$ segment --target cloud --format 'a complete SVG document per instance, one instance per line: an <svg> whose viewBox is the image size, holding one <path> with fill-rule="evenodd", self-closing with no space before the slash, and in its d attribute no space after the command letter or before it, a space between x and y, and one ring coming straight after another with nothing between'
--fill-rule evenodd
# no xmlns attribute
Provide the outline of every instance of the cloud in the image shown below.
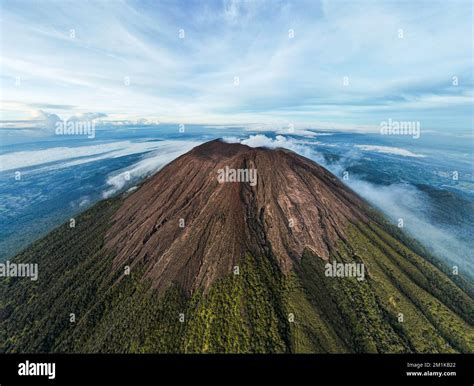
<svg viewBox="0 0 474 386"><path fill-rule="evenodd" d="M292 143L292 140L285 137L281 135L277 135L274 139L268 137L264 135L252 135L247 139L241 140L241 143L253 147L266 147L270 148L285 147L290 147Z"/></svg>
<svg viewBox="0 0 474 386"><path fill-rule="evenodd" d="M472 272L474 268L474 262L464 253L470 250L470 246L459 238L463 230L458 227L450 227L434 224L427 214L432 211L429 197L412 185L406 184L394 184L386 186L377 185L358 179L350 179L347 183L351 188L373 205L383 211L393 224L397 224L399 219L403 219L403 229L418 240L426 247L434 252L438 257L446 259L449 263L456 264Z"/></svg>
<svg viewBox="0 0 474 386"><path fill-rule="evenodd" d="M240 143L252 147L282 148L294 151L323 165L325 162L323 156L318 152L309 146L306 146L308 142L295 139L291 137L286 137L282 135L278 135L274 138L261 134L251 135L247 138L231 137L223 137L224 141L231 143ZM315 144L318 142L313 142L311 143Z"/></svg>
<svg viewBox="0 0 474 386"><path fill-rule="evenodd" d="M154 151L153 153L142 160L122 170L115 172L108 177L106 182L110 187L102 193L103 198L107 198L126 188L130 187L145 177L154 174L165 165L190 150L194 147L199 145L202 142L190 141L167 141L162 143L159 150Z"/></svg>
<svg viewBox="0 0 474 386"><path fill-rule="evenodd" d="M281 147L290 149L296 147L298 142L290 137L285 137L282 135L278 135L274 138L272 138L262 134L255 135L251 135L247 138L231 137L224 137L225 142L233 143L237 142L251 147L258 147L277 148Z"/></svg>
<svg viewBox="0 0 474 386"><path fill-rule="evenodd" d="M24 104L7 103L8 107L11 108L17 109L21 106L28 109L30 119L26 120L7 120L1 121L1 129L30 129L34 128L41 129L45 129L50 132L55 130L57 122L63 121L63 119L57 114L40 109L30 108L34 105ZM107 117L107 114L102 112L79 112L66 118L67 121L93 121ZM63 110L62 106L60 109Z"/></svg>
<svg viewBox="0 0 474 386"><path fill-rule="evenodd" d="M38 124L41 127L43 127L47 129L54 130L55 126L57 122L61 121L61 119L58 115L44 111L45 110L37 110L32 112L32 115L34 119Z"/></svg>
<svg viewBox="0 0 474 386"><path fill-rule="evenodd" d="M385 146L367 145L353 145L356 147L362 150L366 151L382 153L387 154L397 155L407 157L415 157L419 158L426 157L423 155L414 153L408 150L402 148Z"/></svg>
<svg viewBox="0 0 474 386"><path fill-rule="evenodd" d="M69 121L73 121L71 120L78 121L94 121L94 120L107 117L107 114L99 112L86 112L84 113L79 113L72 116L67 120Z"/></svg>
<svg viewBox="0 0 474 386"><path fill-rule="evenodd" d="M0 172L12 170L17 170L25 168L37 168L44 167L58 169L95 161L106 158L114 158L156 150L165 147L167 143L179 146L184 142L178 141L174 141L167 142L163 141L149 142L142 142L120 141L87 146L49 148L44 150L35 150L5 153L0 155ZM57 163L53 165L48 165L52 163Z"/></svg>
<svg viewBox="0 0 474 386"><path fill-rule="evenodd" d="M56 104L38 103L32 103L27 105L33 108L44 109L66 110L73 110L78 107L76 106L64 104Z"/></svg>
<svg viewBox="0 0 474 386"><path fill-rule="evenodd" d="M303 122L342 125L351 130L364 126L374 127L387 118L422 121L424 127L451 128L470 127L472 91L472 43L467 37L472 33L472 3L460 1L450 4L440 1L418 3L416 7L408 2L394 4L390 1L266 1L162 2L159 8L148 2L81 2L73 8L68 4L45 0L37 4L6 2L2 7L4 29L10 31L2 39L2 89L12 102L44 106L55 115L72 106L83 111L93 111L98 107L111 118L122 114L147 119L153 116L163 122L236 123ZM8 116L24 119L22 112L11 110ZM456 88L451 84L453 75L460 79ZM185 37L180 39L178 32L185 30ZM404 30L404 38L399 38L399 29ZM234 84L234 77L239 77L239 85ZM290 29L295 32L294 38L289 36ZM350 83L343 85L345 75ZM300 135L311 135L308 130Z"/></svg>
<svg viewBox="0 0 474 386"><path fill-rule="evenodd" d="M251 132L273 132L277 134L287 135L291 135L307 137L316 137L317 133L310 128L302 126L296 126L290 123L286 125L278 124L247 124L244 130Z"/></svg>

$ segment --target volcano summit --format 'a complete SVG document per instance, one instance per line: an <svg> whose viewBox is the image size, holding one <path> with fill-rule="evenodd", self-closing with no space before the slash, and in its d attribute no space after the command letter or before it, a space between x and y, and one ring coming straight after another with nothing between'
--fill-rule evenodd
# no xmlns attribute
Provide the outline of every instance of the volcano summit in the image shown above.
<svg viewBox="0 0 474 386"><path fill-rule="evenodd" d="M116 250L115 266L132 265L146 261L146 275L159 288L166 287L172 282L178 282L189 294L200 288L207 289L216 279L224 277L248 254L271 261L286 275L301 259L305 248L324 260L328 260L337 243L346 240L344 225L350 222L366 221L361 200L326 170L306 159L284 149L271 150L227 143L216 140L197 147L168 165L125 200L121 208L114 217L114 223L107 235L107 246ZM219 171L228 169L248 171L255 170L258 174L258 185L251 182L221 182Z"/></svg>
<svg viewBox="0 0 474 386"><path fill-rule="evenodd" d="M413 240L407 237L328 171L310 160L288 150L256 148L214 140L197 147L173 161L131 193L99 203L78 217L74 230L64 224L14 258L16 262L38 263L40 279L35 282L5 279L0 282L0 312L0 350L16 352L380 352L474 352L474 308L472 284L450 272ZM218 178L221 170L236 171L236 175L259 178ZM341 267L341 271L326 275L328 266ZM363 275L343 274L353 267Z"/></svg>

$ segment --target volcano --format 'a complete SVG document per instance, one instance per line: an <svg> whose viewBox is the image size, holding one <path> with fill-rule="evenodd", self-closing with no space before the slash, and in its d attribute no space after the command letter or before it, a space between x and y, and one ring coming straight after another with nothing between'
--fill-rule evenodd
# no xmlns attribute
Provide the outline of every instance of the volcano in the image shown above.
<svg viewBox="0 0 474 386"><path fill-rule="evenodd" d="M288 273L301 258L306 248L324 260L328 260L337 243L346 240L344 228L350 222L367 221L362 201L325 169L294 153L283 149L272 150L261 148L256 149L240 144L230 144L216 140L199 146L170 164L125 200L123 205L114 218L115 223L108 233L108 246L117 250L115 266L147 262L146 274L158 288L168 287L171 282L178 282L189 294L199 288L207 289L217 279L229 274L245 255L272 257L282 272ZM219 170L255 171L259 182L219 181Z"/></svg>
<svg viewBox="0 0 474 386"><path fill-rule="evenodd" d="M131 193L100 202L77 218L74 229L66 224L32 245L14 259L18 262L38 263L39 279L35 282L12 278L0 280L0 321L0 350L12 352L243 352L249 353L296 352L472 352L474 348L474 308L472 284L449 270L415 241L407 236L327 170L312 161L286 149L256 148L215 140L199 146L170 163Z"/></svg>

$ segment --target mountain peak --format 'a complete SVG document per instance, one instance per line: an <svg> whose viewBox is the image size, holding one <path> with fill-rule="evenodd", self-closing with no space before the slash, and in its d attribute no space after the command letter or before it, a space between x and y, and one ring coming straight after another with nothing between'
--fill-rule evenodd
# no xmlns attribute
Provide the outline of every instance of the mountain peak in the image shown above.
<svg viewBox="0 0 474 386"><path fill-rule="evenodd" d="M216 280L229 274L246 254L274 259L279 269L286 274L299 260L306 248L326 261L338 242L344 239L344 227L352 220L365 218L362 200L326 170L308 159L291 152L279 149L252 148L246 145L226 143L221 140L213 140L197 147L169 164L126 199L114 218L115 222L108 234L108 246L116 250L115 266L145 264L145 278L151 278L155 288L164 289L176 282L190 294L198 288L207 288Z"/></svg>
<svg viewBox="0 0 474 386"><path fill-rule="evenodd" d="M224 140L221 138L206 142L196 147L191 150L191 154L198 157L211 158L232 157L238 154L242 155L248 152L250 152L255 149L249 146L239 143L229 143L224 141ZM261 150L265 148L257 148Z"/></svg>

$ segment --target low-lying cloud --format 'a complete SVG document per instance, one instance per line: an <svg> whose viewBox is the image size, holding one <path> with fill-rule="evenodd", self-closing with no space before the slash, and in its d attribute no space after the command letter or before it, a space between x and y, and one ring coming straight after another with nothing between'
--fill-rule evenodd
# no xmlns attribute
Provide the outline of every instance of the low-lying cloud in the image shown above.
<svg viewBox="0 0 474 386"><path fill-rule="evenodd" d="M25 168L42 166L51 163L62 161L65 162L54 165L54 168L62 168L94 161L105 158L113 158L150 151L159 147L162 142L141 142L119 141L115 142L86 146L64 147L58 147L39 150L12 152L0 155L0 172Z"/></svg>
<svg viewBox="0 0 474 386"><path fill-rule="evenodd" d="M193 147L197 146L202 142L192 141L162 141L160 147L150 155L138 162L108 176L106 183L109 187L102 194L103 198L110 197L126 188L128 188L146 177L155 173L167 164L176 158L192 149Z"/></svg>
<svg viewBox="0 0 474 386"><path fill-rule="evenodd" d="M399 218L403 219L405 231L420 242L437 256L442 258L449 264L455 264L467 272L474 272L474 263L472 259L466 252L471 250L471 246L459 238L460 227L451 227L434 224L428 216L432 209L430 200L426 193L409 184L377 185L351 175L349 179L343 182L365 199L384 213L388 219L397 224ZM225 138L229 142L238 142L253 147L265 146L271 148L283 147L296 152L315 161L329 170L334 174L341 177L343 171L356 162L361 156L360 152L356 151L347 154L337 162L327 163L321 153L311 147L311 142L278 135L275 139L259 134L244 139L234 137ZM410 156L420 156L402 149L378 146L366 146L362 150L389 152L394 155L403 157Z"/></svg>
<svg viewBox="0 0 474 386"><path fill-rule="evenodd" d="M356 145L354 146L364 151L369 151L387 154L389 154L407 157L426 157L423 155L414 153L408 150L402 148L396 147L383 146L369 145Z"/></svg>

